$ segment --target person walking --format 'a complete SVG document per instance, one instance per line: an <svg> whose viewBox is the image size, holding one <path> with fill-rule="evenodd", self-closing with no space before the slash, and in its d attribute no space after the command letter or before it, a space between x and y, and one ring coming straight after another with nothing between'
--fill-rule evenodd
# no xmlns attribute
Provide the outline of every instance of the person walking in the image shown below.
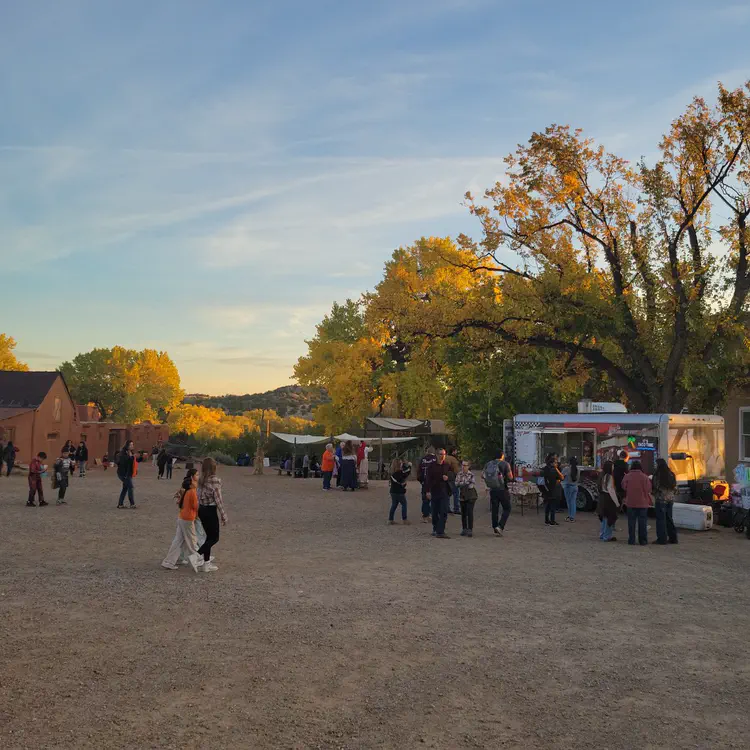
<svg viewBox="0 0 750 750"><path fill-rule="evenodd" d="M166 469L166 479L172 479L173 470L177 460L177 458L168 454L167 455L167 459L165 467Z"/></svg>
<svg viewBox="0 0 750 750"><path fill-rule="evenodd" d="M607 542L616 542L617 540L614 534L620 506L620 501L617 495L613 474L614 465L612 461L606 461L603 466L599 481L599 494L597 506L598 515L601 522L599 540Z"/></svg>
<svg viewBox="0 0 750 750"><path fill-rule="evenodd" d="M160 451L158 446L154 445L151 452L152 465L156 467L157 466L158 458Z"/></svg>
<svg viewBox="0 0 750 750"><path fill-rule="evenodd" d="M350 490L354 491L357 487L357 457L351 441L346 441L343 448L342 453L340 476L341 476L341 485L344 491Z"/></svg>
<svg viewBox="0 0 750 750"><path fill-rule="evenodd" d="M455 479L455 485L459 492L462 526L461 536L473 537L474 509L478 496L475 484L475 478L468 461L462 461L461 468Z"/></svg>
<svg viewBox="0 0 750 750"><path fill-rule="evenodd" d="M117 464L117 471L118 479L122 482L122 487L118 502L118 509L124 508L124 501L127 494L131 509L135 509L134 490L133 480L137 473L137 462L135 458L134 444L132 440L128 440L120 453Z"/></svg>
<svg viewBox="0 0 750 750"><path fill-rule="evenodd" d="M411 471L411 465L407 462L402 462L399 458L394 458L391 464L390 471L390 488L391 505L389 513L389 524L395 524L394 515L400 503L401 507L402 523L408 526L407 513L407 506L406 493L408 477Z"/></svg>
<svg viewBox="0 0 750 750"><path fill-rule="evenodd" d="M457 450L454 446L446 456L446 462L453 473L456 475L461 471L461 464L457 456ZM453 507L447 512L457 515L461 514L460 501L460 495L458 487L454 486L452 498L453 500Z"/></svg>
<svg viewBox="0 0 750 750"><path fill-rule="evenodd" d="M678 543L677 531L673 519L673 507L677 484L676 477L664 459L660 458L656 460L656 467L652 479L652 491L655 507L657 539L655 543L662 545Z"/></svg>
<svg viewBox="0 0 750 750"><path fill-rule="evenodd" d="M12 441L9 441L5 447L4 456L5 461L7 470L6 477L10 477L11 473L14 468L17 450L14 445Z"/></svg>
<svg viewBox="0 0 750 750"><path fill-rule="evenodd" d="M69 462L69 467L68 469L70 476L73 476L75 470L76 454L76 448L73 443L72 440L68 439L65 444L62 451L68 454Z"/></svg>
<svg viewBox="0 0 750 750"><path fill-rule="evenodd" d="M84 478L86 475L86 471L89 455L87 446L85 441L80 441L78 448L76 449L75 458L79 471L79 478Z"/></svg>
<svg viewBox="0 0 750 750"><path fill-rule="evenodd" d="M70 468L72 461L70 454L64 447L62 453L53 466L54 480L53 488L58 490L58 495L56 505L66 504L65 497L67 489L69 485L70 472Z"/></svg>
<svg viewBox="0 0 750 750"><path fill-rule="evenodd" d="M46 452L39 452L37 456L30 461L28 478L29 490L28 500L26 505L29 507L35 507L35 499L37 492L39 497L39 507L43 507L49 504L44 499L42 477L42 473L47 469L43 462L47 457Z"/></svg>
<svg viewBox="0 0 750 750"><path fill-rule="evenodd" d="M164 568L172 570L178 569L177 563L181 554L185 555L192 568L197 574L199 557L196 546L196 539L194 523L197 517L199 506L197 492L197 469L190 469L183 481L181 491L178 497L178 506L179 510L176 533L166 556L161 564Z"/></svg>
<svg viewBox="0 0 750 750"><path fill-rule="evenodd" d="M509 483L513 481L513 473L510 465L505 459L504 450L498 450L498 458L492 460L486 464L482 473L482 477L490 493L492 528L496 536L503 536L504 530L511 511L510 494L508 488ZM501 517L498 511L502 505L503 512Z"/></svg>
<svg viewBox="0 0 750 750"><path fill-rule="evenodd" d="M427 489L427 499L431 502L433 529L433 536L443 539L451 538L445 533L449 504L453 489L453 484L455 480L455 475L446 463L446 450L442 448L437 451L437 460L429 464L426 477Z"/></svg>
<svg viewBox="0 0 750 750"><path fill-rule="evenodd" d="M160 480L164 478L164 474L169 457L165 449L163 447L158 455L157 460L157 468L158 470L157 479Z"/></svg>
<svg viewBox="0 0 750 750"><path fill-rule="evenodd" d="M568 465L564 467L563 472L562 488L568 509L568 515L565 522L574 523L576 514L579 479L578 459L574 456L569 458Z"/></svg>
<svg viewBox="0 0 750 750"><path fill-rule="evenodd" d="M199 504L198 515L206 535L206 540L198 550L198 554L203 556L204 562L201 570L206 573L215 571L219 568L211 562L211 550L218 543L220 534L220 526L226 526L227 518L223 503L221 484L221 480L216 476L217 464L213 458L207 458L202 462L201 475L198 485L198 496Z"/></svg>
<svg viewBox="0 0 750 750"><path fill-rule="evenodd" d="M559 525L555 519L557 509L562 496L561 484L563 476L559 469L557 459L557 454L548 454L542 474L543 479L542 494L544 498L545 510L545 525L555 526Z"/></svg>
<svg viewBox="0 0 750 750"><path fill-rule="evenodd" d="M323 490L327 491L331 491L331 481L336 463L335 453L334 452L332 443L328 443L322 458L322 462L321 466L323 482Z"/></svg>
<svg viewBox="0 0 750 750"><path fill-rule="evenodd" d="M647 511L651 504L651 483L648 477L642 470L641 461L633 461L629 471L623 478L622 487L625 493L625 501L627 505L628 525L628 545L635 545L636 523L638 528L638 540L640 545L644 546L648 544L647 519Z"/></svg>
<svg viewBox="0 0 750 750"><path fill-rule="evenodd" d="M302 464L303 478L307 479L309 475L310 459L309 454L305 453L302 460Z"/></svg>
<svg viewBox="0 0 750 750"><path fill-rule="evenodd" d="M429 446L425 455L420 461L418 475L418 479L421 485L421 510L422 522L427 524L431 519L431 512L430 501L428 495L428 489L426 480L429 467L431 464L436 462L437 458L435 454L435 450L433 446Z"/></svg>

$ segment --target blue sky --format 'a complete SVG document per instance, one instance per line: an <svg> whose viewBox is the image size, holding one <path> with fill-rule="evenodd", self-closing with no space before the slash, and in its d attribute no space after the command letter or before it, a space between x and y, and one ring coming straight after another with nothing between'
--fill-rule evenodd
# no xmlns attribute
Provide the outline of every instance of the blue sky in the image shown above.
<svg viewBox="0 0 750 750"><path fill-rule="evenodd" d="M424 235L478 234L478 227L460 203L466 189L482 190L502 175L502 157L532 133L554 122L576 125L628 159L652 155L660 134L696 93L711 97L718 79L733 87L750 78L750 2L639 1L627 3L460 0L307 1L199 0L31 0L26 3L0 0L0 330L18 339L17 353L33 367L45 370L96 346L154 347L170 352L189 392L251 392L290 383L291 367L330 304L374 286L391 251Z"/></svg>

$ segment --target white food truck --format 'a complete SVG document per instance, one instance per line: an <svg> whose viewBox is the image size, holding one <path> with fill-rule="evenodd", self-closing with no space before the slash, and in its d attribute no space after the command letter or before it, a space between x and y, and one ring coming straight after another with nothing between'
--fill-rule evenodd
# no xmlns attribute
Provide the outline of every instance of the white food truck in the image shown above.
<svg viewBox="0 0 750 750"><path fill-rule="evenodd" d="M575 455L582 470L577 503L580 510L594 510L598 499L597 482L604 461L615 460L621 451L626 451L628 463L639 460L647 474L653 473L656 458L665 458L678 479L678 501L711 503L714 498L723 497L728 490L725 479L724 421L722 417L710 415L668 414L628 414L621 404L594 404L582 401L577 414L520 414L504 422L504 449L516 476L532 480L539 474L548 453L556 453L563 459Z"/></svg>

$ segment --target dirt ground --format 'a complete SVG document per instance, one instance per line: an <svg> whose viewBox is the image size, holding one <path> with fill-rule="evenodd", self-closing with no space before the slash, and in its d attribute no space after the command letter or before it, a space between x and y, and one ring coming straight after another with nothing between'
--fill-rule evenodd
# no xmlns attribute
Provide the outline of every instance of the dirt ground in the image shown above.
<svg viewBox="0 0 750 750"><path fill-rule="evenodd" d="M322 492L318 480L250 476L250 469L222 469L229 520L216 551L218 572L197 575L188 568L170 572L159 567L176 527L171 496L180 480L158 482L150 465L137 477L138 510L115 510L118 483L112 471L72 480L68 507L25 508L25 478L0 479L0 519L6 542L0 574L0 744L4 748L702 748L747 747L750 671L746 648L750 619L748 594L750 543L730 529L682 534L679 546L627 547L621 527L617 544L598 543L598 522L586 513L575 523L547 529L541 516L513 511L505 538L492 537L486 503L479 498L474 539L458 537L459 519L449 517L450 540L435 540L419 519L418 484L409 486L411 526L388 526L385 482L358 493Z"/></svg>

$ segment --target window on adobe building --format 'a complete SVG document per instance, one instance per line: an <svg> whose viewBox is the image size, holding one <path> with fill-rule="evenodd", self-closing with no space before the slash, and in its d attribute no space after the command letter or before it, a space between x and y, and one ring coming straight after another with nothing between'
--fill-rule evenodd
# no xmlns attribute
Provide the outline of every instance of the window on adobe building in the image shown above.
<svg viewBox="0 0 750 750"><path fill-rule="evenodd" d="M62 403L60 398L55 398L54 402L53 421L57 422L61 422L61 409Z"/></svg>
<svg viewBox="0 0 750 750"><path fill-rule="evenodd" d="M55 441L59 439L59 434L58 432L54 432L52 433L48 433L47 436L47 440L50 441Z"/></svg>

